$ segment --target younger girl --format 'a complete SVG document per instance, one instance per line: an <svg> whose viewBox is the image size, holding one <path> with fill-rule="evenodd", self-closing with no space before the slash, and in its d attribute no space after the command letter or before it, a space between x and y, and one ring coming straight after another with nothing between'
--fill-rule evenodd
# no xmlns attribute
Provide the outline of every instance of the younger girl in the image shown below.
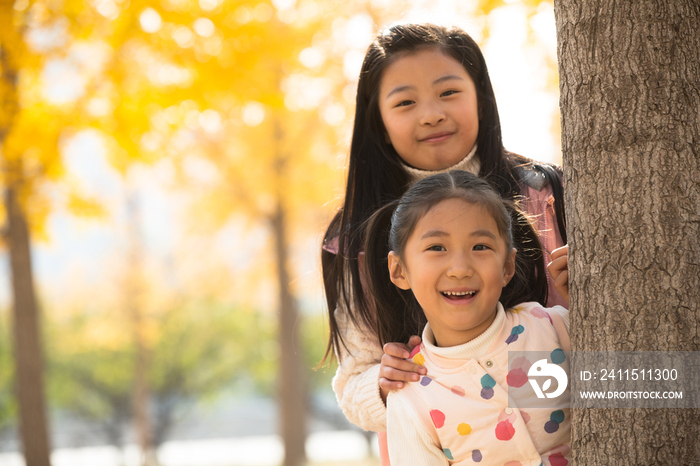
<svg viewBox="0 0 700 466"><path fill-rule="evenodd" d="M570 414L565 396L554 406L548 401L548 409L519 410L508 396L519 389L530 390L525 375L534 362L522 357L510 373L508 365L509 351L546 351L553 363L562 364L569 347L567 310L559 306L547 309L534 302L523 303L517 291L529 287L533 278L522 274L516 259L520 252L514 246L513 220L527 226L518 208L508 208L487 183L464 171L452 171L417 182L400 200L383 207L370 219L365 245L367 283L377 310L377 325L381 342L401 340L406 317L418 322L427 322L423 332L423 343L413 351L413 361L429 368L429 375L399 391L391 391L387 403L387 435L391 464L437 465L482 463L494 465L568 465L570 434Z"/></svg>
<svg viewBox="0 0 700 466"><path fill-rule="evenodd" d="M522 197L525 210L536 218L542 247L533 243L519 245L519 256L532 255L532 261L523 260L531 276L539 279L535 286L528 288L529 300L552 304L563 302L544 268L531 266L541 254L548 263L550 252L566 243L561 173L558 168L533 161L507 151L503 148L498 111L485 60L477 44L461 29L425 24L399 24L380 32L367 51L359 79L345 198L341 209L331 223L325 235L322 256L324 286L329 312L330 337L326 355L335 355L340 362L332 385L340 406L348 420L366 430L385 431L386 411L384 400L389 390L403 387L402 381L415 380L424 368L401 359L409 352L401 345L388 345L386 354L377 338L375 310L364 289L360 271L362 259L363 223L378 209L401 196L412 183L431 174L450 169L468 170L488 181L506 199ZM417 335L423 327L406 328L407 335ZM419 338L410 340L414 346Z"/></svg>

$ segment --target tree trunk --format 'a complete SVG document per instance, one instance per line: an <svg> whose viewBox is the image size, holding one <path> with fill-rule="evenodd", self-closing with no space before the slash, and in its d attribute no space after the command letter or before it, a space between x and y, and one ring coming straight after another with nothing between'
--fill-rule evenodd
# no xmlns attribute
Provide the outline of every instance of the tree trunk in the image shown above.
<svg viewBox="0 0 700 466"><path fill-rule="evenodd" d="M298 330L300 326L300 318L295 300L290 288L290 279L287 266L288 261L287 228L284 200L284 168L286 161L280 154L275 162L277 198L276 209L271 218L272 231L275 244L275 257L278 275L279 297L279 345L280 349L278 391L281 420L281 434L285 451L284 466L298 466L304 464L306 460L305 448L306 434L306 394L305 371L303 360L303 352L298 339ZM277 142L282 141L281 130L278 123L275 128Z"/></svg>
<svg viewBox="0 0 700 466"><path fill-rule="evenodd" d="M149 411L150 395L148 380L149 364L149 354L145 334L145 324L143 316L143 251L141 235L141 222L138 201L135 193L130 193L127 199L128 225L129 237L128 268L126 300L127 309L131 320L134 343L136 351L134 370L134 384L133 401L134 425L138 444L141 451L141 466L153 466L157 463L151 430L151 420Z"/></svg>
<svg viewBox="0 0 700 466"><path fill-rule="evenodd" d="M700 159L700 32L700 4L695 0L655 1L599 0L555 0L561 97L563 159L570 247L569 254L572 350L582 351L698 351L700 347ZM691 409L574 409L572 431L573 462L583 465L626 464L697 464L700 457L700 413Z"/></svg>
<svg viewBox="0 0 700 466"><path fill-rule="evenodd" d="M40 325L34 289L31 261L29 231L25 214L17 199L16 188L20 186L22 174L21 161L8 162L3 146L19 111L19 99L17 89L17 77L19 69L19 58L23 51L22 41L13 21L14 13L12 0L0 0L0 151L2 155L5 187L6 239L10 257L10 270L12 285L12 298L16 387L19 405L19 421L26 466L50 466L50 446L44 392Z"/></svg>
<svg viewBox="0 0 700 466"><path fill-rule="evenodd" d="M44 393L40 323L34 289L30 250L29 233L25 215L17 201L14 188L10 186L6 188L5 203L8 230L7 235L11 266L14 331L15 367L19 408L19 421L26 466L50 466L50 450Z"/></svg>

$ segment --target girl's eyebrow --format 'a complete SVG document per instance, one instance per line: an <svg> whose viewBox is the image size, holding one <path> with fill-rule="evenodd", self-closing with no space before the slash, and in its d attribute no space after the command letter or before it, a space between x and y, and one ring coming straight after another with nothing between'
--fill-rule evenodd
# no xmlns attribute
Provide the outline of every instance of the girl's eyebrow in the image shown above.
<svg viewBox="0 0 700 466"><path fill-rule="evenodd" d="M449 236L449 234L443 231L439 230L430 230L424 234L420 239L422 240L427 238L438 237L444 237Z"/></svg>
<svg viewBox="0 0 700 466"><path fill-rule="evenodd" d="M463 80L465 79L461 77L456 75L447 75L436 79L433 83L433 85L438 84L445 81L452 80Z"/></svg>
<svg viewBox="0 0 700 466"><path fill-rule="evenodd" d="M452 80L465 80L461 77L456 75L447 75L439 78L434 81L433 84L434 85L447 81ZM407 85L399 86L390 91L385 98L389 98L393 94L412 89L415 89L415 86Z"/></svg>
<svg viewBox="0 0 700 466"><path fill-rule="evenodd" d="M415 86L405 85L403 86L399 86L390 91L387 95L386 98L388 98L392 95L406 90L415 89Z"/></svg>
<svg viewBox="0 0 700 466"><path fill-rule="evenodd" d="M477 230L470 233L470 236L483 236L488 237L492 239L497 240L496 234L495 236L494 233L489 230Z"/></svg>
<svg viewBox="0 0 700 466"><path fill-rule="evenodd" d="M497 238L495 234L489 230L481 229L483 230L475 230L468 235L471 237L487 237L497 241ZM439 237L446 237L450 235L448 233L441 230L437 230L433 229L425 233L420 239L421 240L428 238Z"/></svg>

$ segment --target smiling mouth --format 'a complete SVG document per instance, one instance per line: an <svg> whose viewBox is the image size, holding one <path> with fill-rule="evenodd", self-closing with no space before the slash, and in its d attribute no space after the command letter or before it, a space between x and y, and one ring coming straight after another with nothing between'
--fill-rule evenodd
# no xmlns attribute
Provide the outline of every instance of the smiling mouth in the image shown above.
<svg viewBox="0 0 700 466"><path fill-rule="evenodd" d="M432 134L427 137L422 139L421 142L430 142L441 141L446 139L451 136L452 136L453 133L449 132L444 132L440 133Z"/></svg>
<svg viewBox="0 0 700 466"><path fill-rule="evenodd" d="M441 294L445 297L450 300L456 300L473 297L477 292L478 291L472 290L474 291L454 292L441 292Z"/></svg>

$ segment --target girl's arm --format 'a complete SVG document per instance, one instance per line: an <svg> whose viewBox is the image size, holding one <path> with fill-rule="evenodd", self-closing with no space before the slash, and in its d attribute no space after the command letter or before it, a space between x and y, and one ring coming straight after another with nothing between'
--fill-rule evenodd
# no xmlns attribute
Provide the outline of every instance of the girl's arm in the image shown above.
<svg viewBox="0 0 700 466"><path fill-rule="evenodd" d="M403 388L405 382L419 380L419 373L425 375L428 371L422 366L407 360L411 349L421 342L420 337L412 336L408 346L398 343L387 343L382 351L375 333L366 327L360 329L352 323L340 306L335 312L335 317L347 348L341 346L342 360L333 379L332 386L341 409L350 422L365 430L378 431L386 431L386 401L388 393L392 390Z"/></svg>
<svg viewBox="0 0 700 466"><path fill-rule="evenodd" d="M347 348L341 346L341 354L337 355L340 362L332 382L332 386L341 409L350 422L365 430L376 431L386 431L386 407L380 395L379 379L380 363L383 353L376 334L370 329L366 327L359 328L350 320L344 308L340 306L334 311L339 330Z"/></svg>
<svg viewBox="0 0 700 466"><path fill-rule="evenodd" d="M389 394L387 402L387 440L389 452L390 464L395 465L445 466L450 465L442 449L429 434L408 400L400 391L395 391Z"/></svg>

